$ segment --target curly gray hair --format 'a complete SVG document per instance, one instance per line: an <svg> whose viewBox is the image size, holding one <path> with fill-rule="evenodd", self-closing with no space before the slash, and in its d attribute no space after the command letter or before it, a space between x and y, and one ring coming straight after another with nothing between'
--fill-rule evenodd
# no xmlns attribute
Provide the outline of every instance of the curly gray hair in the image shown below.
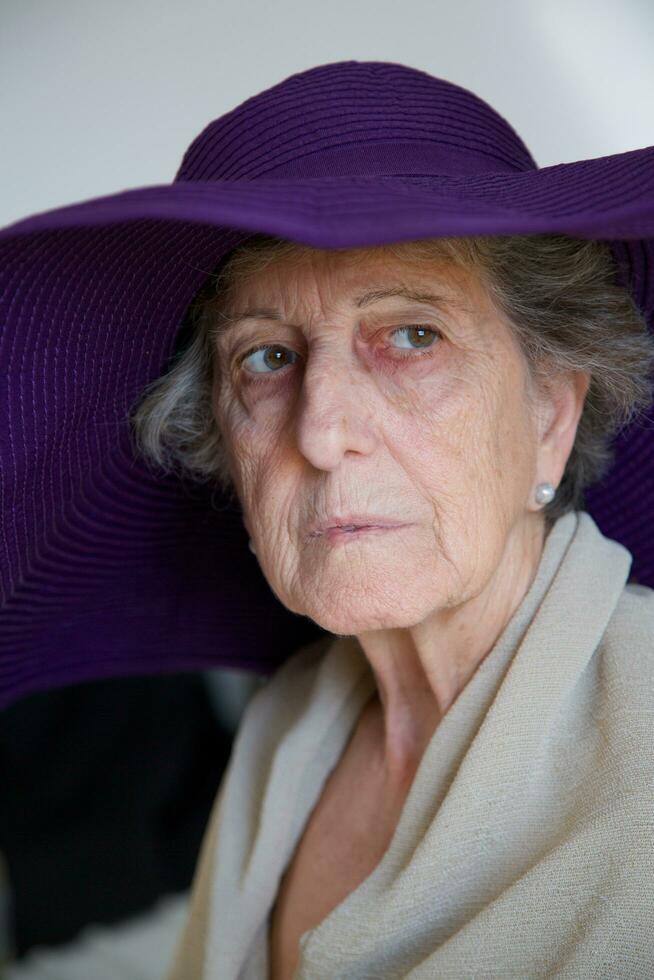
<svg viewBox="0 0 654 980"><path fill-rule="evenodd" d="M605 475L613 460L612 438L651 405L654 340L628 290L617 282L615 262L608 243L583 240L561 235L534 235L426 239L357 250L358 254L383 249L400 258L416 261L448 260L478 273L497 309L507 317L520 343L534 382L541 383L560 371L590 371L590 384L565 472L553 501L543 509L548 529L564 512L584 508L583 491ZM192 339L173 357L170 369L147 387L130 413L137 450L154 465L200 482L212 482L225 493L233 492L228 460L212 408L211 395L214 379L214 341L220 326L220 313L233 290L277 259L300 259L314 248L259 233L246 239L223 259L190 306L185 330Z"/></svg>

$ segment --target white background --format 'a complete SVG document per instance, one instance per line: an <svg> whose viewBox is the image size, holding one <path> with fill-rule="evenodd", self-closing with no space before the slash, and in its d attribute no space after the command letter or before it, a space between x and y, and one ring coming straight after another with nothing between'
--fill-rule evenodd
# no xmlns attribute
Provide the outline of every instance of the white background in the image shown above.
<svg viewBox="0 0 654 980"><path fill-rule="evenodd" d="M172 181L186 146L209 121L296 71L335 60L390 60L414 66L472 89L505 116L523 138L540 166L604 155L654 145L654 0L307 0L109 0L0 0L0 226L45 209L129 188Z"/></svg>

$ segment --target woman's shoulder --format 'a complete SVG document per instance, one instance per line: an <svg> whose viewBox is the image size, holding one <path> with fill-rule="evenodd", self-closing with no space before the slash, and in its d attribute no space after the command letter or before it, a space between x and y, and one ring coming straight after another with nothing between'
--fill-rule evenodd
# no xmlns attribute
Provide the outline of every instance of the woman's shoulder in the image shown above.
<svg viewBox="0 0 654 980"><path fill-rule="evenodd" d="M631 668L640 666L640 677L654 674L654 589L630 581L624 587L606 629L602 642L609 660L612 654L616 660L616 664L624 670L629 664Z"/></svg>
<svg viewBox="0 0 654 980"><path fill-rule="evenodd" d="M634 583L626 583L599 645L596 672L598 697L594 707L595 722L602 730L606 742L612 744L612 755L620 762L621 778L625 776L627 769L627 756L632 755L635 765L630 768L640 785L646 771L654 780L654 729L652 725L654 714L654 589ZM651 782L648 781L647 792L651 793Z"/></svg>

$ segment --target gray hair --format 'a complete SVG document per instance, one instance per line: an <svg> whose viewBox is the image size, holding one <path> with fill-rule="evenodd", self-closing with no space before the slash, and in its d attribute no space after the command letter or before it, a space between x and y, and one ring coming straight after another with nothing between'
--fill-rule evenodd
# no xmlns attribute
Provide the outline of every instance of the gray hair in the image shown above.
<svg viewBox="0 0 654 980"><path fill-rule="evenodd" d="M355 250L360 254L384 251L403 259L421 261L444 259L476 271L497 309L508 318L524 354L532 380L541 385L558 372L590 372L591 380L567 465L553 501L543 508L548 529L566 511L584 509L584 490L601 479L613 463L612 437L652 405L651 371L654 366L654 338L628 290L618 283L616 266L609 244L558 235L532 235L426 239ZM259 233L248 238L225 257L207 280L188 310L185 332L191 339L174 355L170 369L150 384L129 414L138 452L157 466L199 482L211 482L223 492L234 493L225 447L212 410L211 395L214 382L214 342L220 327L220 313L232 291L277 259L300 260L315 248Z"/></svg>

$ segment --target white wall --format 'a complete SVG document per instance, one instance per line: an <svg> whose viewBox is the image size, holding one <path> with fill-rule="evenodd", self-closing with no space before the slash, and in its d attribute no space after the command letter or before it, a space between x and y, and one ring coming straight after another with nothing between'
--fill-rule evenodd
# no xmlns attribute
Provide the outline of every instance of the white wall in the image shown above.
<svg viewBox="0 0 654 980"><path fill-rule="evenodd" d="M390 60L412 65L469 87L505 115L525 140L540 166L620 152L654 144L654 2L648 0L288 0L95 0L2 0L0 7L0 226L51 207L128 188L171 181L188 143L212 119L293 72L330 61L350 58Z"/></svg>

